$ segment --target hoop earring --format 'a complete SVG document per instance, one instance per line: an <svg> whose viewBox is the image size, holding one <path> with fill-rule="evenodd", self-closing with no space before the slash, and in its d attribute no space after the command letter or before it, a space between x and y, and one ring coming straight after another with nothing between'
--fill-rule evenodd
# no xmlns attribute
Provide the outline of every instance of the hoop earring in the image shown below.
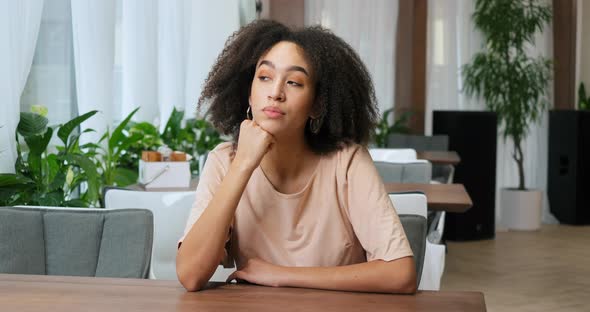
<svg viewBox="0 0 590 312"><path fill-rule="evenodd" d="M320 133L319 132L321 126L321 123L319 118L310 118L309 125L310 131L314 134Z"/></svg>
<svg viewBox="0 0 590 312"><path fill-rule="evenodd" d="M253 115L251 113L251 106L248 106L248 108L246 114L247 119L252 120L253 120Z"/></svg>

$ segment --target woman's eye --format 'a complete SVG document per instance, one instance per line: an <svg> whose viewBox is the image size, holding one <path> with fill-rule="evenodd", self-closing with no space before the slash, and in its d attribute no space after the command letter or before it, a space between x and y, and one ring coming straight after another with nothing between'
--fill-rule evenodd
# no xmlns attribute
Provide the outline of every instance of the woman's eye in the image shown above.
<svg viewBox="0 0 590 312"><path fill-rule="evenodd" d="M271 79L267 76L260 76L257 78L261 81L266 81Z"/></svg>
<svg viewBox="0 0 590 312"><path fill-rule="evenodd" d="M301 86L303 85L296 82L292 81L288 81L287 84L295 86Z"/></svg>

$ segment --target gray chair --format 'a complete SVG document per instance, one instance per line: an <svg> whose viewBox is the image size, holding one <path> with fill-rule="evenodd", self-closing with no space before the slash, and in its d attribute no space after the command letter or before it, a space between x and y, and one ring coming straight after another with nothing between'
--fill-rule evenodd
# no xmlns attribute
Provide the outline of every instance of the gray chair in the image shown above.
<svg viewBox="0 0 590 312"><path fill-rule="evenodd" d="M153 216L149 210L139 209L124 209L118 210L41 207L0 207L0 273L83 276L142 278L147 278L152 246Z"/></svg>
<svg viewBox="0 0 590 312"><path fill-rule="evenodd" d="M398 163L378 161L374 161L375 166L384 183L391 183L395 182L400 183L430 183L432 167L431 162L420 162Z"/></svg>
<svg viewBox="0 0 590 312"><path fill-rule="evenodd" d="M387 148L411 148L417 151L444 151L448 150L449 143L449 139L447 135L439 135L427 136L421 135L399 134L390 134L387 139Z"/></svg>
<svg viewBox="0 0 590 312"><path fill-rule="evenodd" d="M418 286L420 286L425 257L426 249L427 219L426 221L427 205L426 197L423 193L415 192L408 192L406 193L391 193L389 196L397 212L411 247L414 257L416 267Z"/></svg>
<svg viewBox="0 0 590 312"><path fill-rule="evenodd" d="M388 136L387 145L388 148L412 148L418 152L425 151L448 151L449 147L449 137L446 135L436 135L430 136L402 134L392 134ZM432 180L442 183L452 183L454 172L454 166L450 165L440 165L436 164L432 166Z"/></svg>

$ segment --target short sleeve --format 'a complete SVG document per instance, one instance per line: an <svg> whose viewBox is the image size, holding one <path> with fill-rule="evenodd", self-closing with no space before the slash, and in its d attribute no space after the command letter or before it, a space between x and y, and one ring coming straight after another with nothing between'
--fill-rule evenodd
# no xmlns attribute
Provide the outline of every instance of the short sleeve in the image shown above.
<svg viewBox="0 0 590 312"><path fill-rule="evenodd" d="M186 223L183 236L178 240L178 248L190 230L206 209L223 179L227 171L227 167L229 162L229 153L228 149L231 149L231 143L222 143L208 154L207 160L203 168L203 171L199 178L199 182L196 191L195 200ZM222 264L226 267L231 266L228 254L231 236L232 226L230 226L230 230L226 239L225 256Z"/></svg>
<svg viewBox="0 0 590 312"><path fill-rule="evenodd" d="M350 152L346 174L346 192L349 217L355 234L366 252L367 261L379 259L389 261L413 255L412 251L400 220L386 191L384 185L366 148L358 146Z"/></svg>

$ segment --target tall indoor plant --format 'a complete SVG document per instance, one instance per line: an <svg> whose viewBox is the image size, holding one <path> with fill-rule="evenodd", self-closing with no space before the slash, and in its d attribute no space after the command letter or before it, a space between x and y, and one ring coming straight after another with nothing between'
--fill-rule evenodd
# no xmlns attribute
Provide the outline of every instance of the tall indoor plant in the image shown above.
<svg viewBox="0 0 590 312"><path fill-rule="evenodd" d="M519 183L517 188L502 190L502 203L508 217L508 227L518 229L534 229L540 226L542 195L540 191L528 190L525 185L524 158L522 145L527 136L531 123L538 122L547 107L546 97L551 70L551 61L543 57L532 57L527 52L527 46L535 44L534 39L535 34L542 31L552 18L551 6L542 0L477 0L473 20L477 29L484 35L485 49L475 55L471 63L463 66L464 90L468 95L483 98L488 109L497 113L504 139L511 138L514 148L512 155L518 169ZM530 211L526 211L530 205Z"/></svg>

